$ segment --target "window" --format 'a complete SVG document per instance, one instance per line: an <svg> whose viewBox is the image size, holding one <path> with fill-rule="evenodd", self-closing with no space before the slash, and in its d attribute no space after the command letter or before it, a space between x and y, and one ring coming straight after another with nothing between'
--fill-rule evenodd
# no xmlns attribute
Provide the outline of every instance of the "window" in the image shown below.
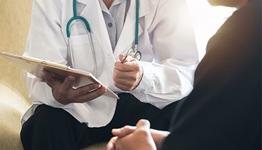
<svg viewBox="0 0 262 150"><path fill-rule="evenodd" d="M208 0L187 0L190 10L192 15L195 32L197 40L198 47L202 53L200 55L201 59L204 55L206 50L206 45L208 41L208 40L217 30L232 13L235 9L235 8L226 7L218 6L212 6L206 1Z"/></svg>

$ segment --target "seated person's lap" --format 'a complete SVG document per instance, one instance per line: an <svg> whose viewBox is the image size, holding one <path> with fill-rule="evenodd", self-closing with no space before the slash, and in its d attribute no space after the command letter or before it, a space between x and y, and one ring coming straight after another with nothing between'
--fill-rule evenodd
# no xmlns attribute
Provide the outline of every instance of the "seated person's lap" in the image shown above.
<svg viewBox="0 0 262 150"><path fill-rule="evenodd" d="M104 142L108 140L112 137L111 130L114 128L118 128L123 126L127 124L134 125L140 119L146 119L150 120L153 128L163 130L168 130L171 115L177 103L175 102L167 106L162 110L150 104L143 103L137 100L132 94L119 94L120 99L118 101L116 111L114 116L111 122L107 126L98 128L89 128L85 123L81 123L78 121L67 112L63 109L55 108L45 105L39 105L34 114L23 126L21 133L21 137L26 149L26 143L32 143L31 139L32 140L41 140L41 137L46 137L38 135L49 134L47 135L55 144L55 140L62 140L73 145L77 147L83 148L90 145L95 143ZM32 139L36 135L38 139Z"/></svg>

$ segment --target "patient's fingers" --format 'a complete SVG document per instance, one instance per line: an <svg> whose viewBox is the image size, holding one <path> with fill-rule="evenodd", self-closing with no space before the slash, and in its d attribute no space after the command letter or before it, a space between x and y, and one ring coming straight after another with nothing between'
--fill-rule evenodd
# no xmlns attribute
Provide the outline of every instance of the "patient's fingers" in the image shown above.
<svg viewBox="0 0 262 150"><path fill-rule="evenodd" d="M115 144L118 138L119 137L115 137L111 138L111 139L106 146L106 150L115 150L116 149Z"/></svg>
<svg viewBox="0 0 262 150"><path fill-rule="evenodd" d="M149 130L150 128L150 122L148 120L142 119L141 120L140 119L136 125L137 128L140 129Z"/></svg>
<svg viewBox="0 0 262 150"><path fill-rule="evenodd" d="M112 132L113 135L119 137L120 138L132 133L135 131L136 127L132 126L127 126L117 129L113 129Z"/></svg>

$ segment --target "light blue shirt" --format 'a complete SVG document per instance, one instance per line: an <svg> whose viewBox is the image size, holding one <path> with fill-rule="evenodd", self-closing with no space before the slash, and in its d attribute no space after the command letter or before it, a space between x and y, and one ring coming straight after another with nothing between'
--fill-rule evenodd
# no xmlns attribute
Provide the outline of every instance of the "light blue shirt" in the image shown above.
<svg viewBox="0 0 262 150"><path fill-rule="evenodd" d="M130 4L129 0L114 0L109 10L103 1L104 0L99 0L103 15L107 29L111 44L113 50L115 49L116 45L122 31L124 24L127 12L128 9Z"/></svg>

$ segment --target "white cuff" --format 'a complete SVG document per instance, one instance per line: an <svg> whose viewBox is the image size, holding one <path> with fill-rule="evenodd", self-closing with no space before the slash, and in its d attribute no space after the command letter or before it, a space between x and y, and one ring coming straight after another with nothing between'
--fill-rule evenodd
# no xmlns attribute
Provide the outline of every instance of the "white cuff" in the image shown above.
<svg viewBox="0 0 262 150"><path fill-rule="evenodd" d="M153 89L153 78L154 74L153 73L152 64L149 62L139 61L139 66L142 68L143 72L143 76L139 84L133 91L134 92L147 94L151 92Z"/></svg>

